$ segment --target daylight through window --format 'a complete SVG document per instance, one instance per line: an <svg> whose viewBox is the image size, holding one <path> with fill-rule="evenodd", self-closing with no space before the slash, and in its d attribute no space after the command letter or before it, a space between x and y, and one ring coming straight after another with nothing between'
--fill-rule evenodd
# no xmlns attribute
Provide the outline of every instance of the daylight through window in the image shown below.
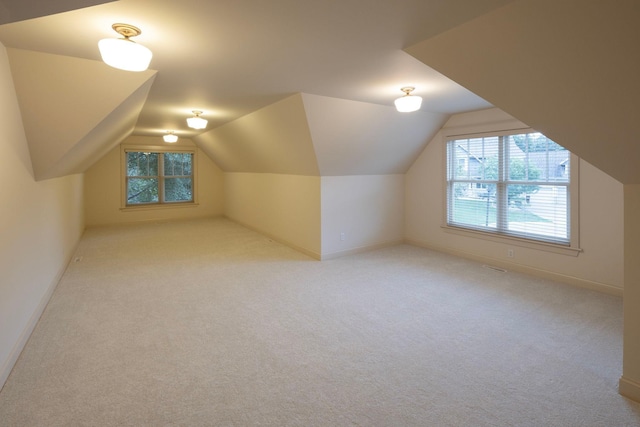
<svg viewBox="0 0 640 427"><path fill-rule="evenodd" d="M194 202L193 190L193 152L156 152L126 151L126 205L139 205Z"/></svg>
<svg viewBox="0 0 640 427"><path fill-rule="evenodd" d="M566 245L570 244L570 171L571 152L538 132L482 136L447 140L447 225Z"/></svg>

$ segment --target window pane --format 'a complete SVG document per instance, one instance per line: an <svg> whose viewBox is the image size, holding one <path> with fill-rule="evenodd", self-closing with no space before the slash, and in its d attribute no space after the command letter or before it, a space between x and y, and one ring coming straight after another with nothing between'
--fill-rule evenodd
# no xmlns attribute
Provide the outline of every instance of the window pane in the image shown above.
<svg viewBox="0 0 640 427"><path fill-rule="evenodd" d="M127 152L127 176L158 176L158 153L132 152Z"/></svg>
<svg viewBox="0 0 640 427"><path fill-rule="evenodd" d="M450 152L453 157L451 165L455 169L451 175L456 179L461 179L496 180L498 177L498 164L499 140L497 137L475 138L449 141Z"/></svg>
<svg viewBox="0 0 640 427"><path fill-rule="evenodd" d="M459 225L464 225L476 228L483 228L496 229L496 206L495 202L496 184L486 184L466 183L453 183L451 187L450 201L449 222Z"/></svg>
<svg viewBox="0 0 640 427"><path fill-rule="evenodd" d="M568 182L569 176L569 166L570 152L538 132L529 134L513 135L506 137L509 153L509 167L508 176L511 181L555 181Z"/></svg>
<svg viewBox="0 0 640 427"><path fill-rule="evenodd" d="M181 153L164 153L164 172L165 176L183 175L179 172L181 171L180 163Z"/></svg>
<svg viewBox="0 0 640 427"><path fill-rule="evenodd" d="M569 203L570 163L570 152L540 133L530 133L451 140L447 142L447 175L448 187L447 222L452 225L490 231L538 240L564 244L570 244Z"/></svg>
<svg viewBox="0 0 640 427"><path fill-rule="evenodd" d="M183 153L183 159L184 175L188 176L192 176L193 154L191 153Z"/></svg>
<svg viewBox="0 0 640 427"><path fill-rule="evenodd" d="M190 153L164 153L164 166L165 176L190 176L191 172L192 154Z"/></svg>
<svg viewBox="0 0 640 427"><path fill-rule="evenodd" d="M568 216L568 191L567 186L541 185L536 187L535 191L524 194L520 197L511 200L507 209L507 216L508 230L517 234L534 234L550 240L565 241L569 240L567 220ZM510 194L520 192L513 187L521 187L508 185L507 189Z"/></svg>
<svg viewBox="0 0 640 427"><path fill-rule="evenodd" d="M172 202L191 201L193 200L192 185L192 178L165 178L165 202Z"/></svg>
<svg viewBox="0 0 640 427"><path fill-rule="evenodd" d="M149 160L149 176L158 176L159 157L159 153L149 153L148 152L147 157Z"/></svg>
<svg viewBox="0 0 640 427"><path fill-rule="evenodd" d="M156 203L158 202L158 178L128 178L127 183L127 204L133 204Z"/></svg>

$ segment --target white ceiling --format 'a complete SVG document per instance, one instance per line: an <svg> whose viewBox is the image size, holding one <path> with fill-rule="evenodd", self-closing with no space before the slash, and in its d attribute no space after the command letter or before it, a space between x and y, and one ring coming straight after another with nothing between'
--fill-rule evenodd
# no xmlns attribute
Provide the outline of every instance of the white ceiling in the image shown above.
<svg viewBox="0 0 640 427"><path fill-rule="evenodd" d="M99 39L118 36L111 28L112 23L123 22L138 26L143 33L135 39L155 53L150 67L158 72L132 132L138 135L159 135L170 129L185 138L200 134L299 92L389 106L401 95L400 86L416 85L416 93L424 97L423 111L448 114L490 107L489 103L450 80L403 51L406 47L445 31L506 4L512 0L413 0L376 1L368 0L123 0L92 6L100 1L69 0L54 2L43 0L0 0L0 23L54 13L83 6L91 7L0 25L0 42L6 47L100 61L97 45ZM193 109L201 109L209 122L208 130L196 131L187 128L185 120Z"/></svg>
<svg viewBox="0 0 640 427"><path fill-rule="evenodd" d="M293 144L307 144L303 151L316 159L300 174L371 174L405 170L449 114L495 106L544 133L621 182L639 183L637 128L640 64L639 35L640 2L633 0L407 0L124 0L112 2L89 0L0 0L0 60L9 62L37 180L85 171L97 158L131 134L158 137L168 129L193 140L213 159L224 159L230 170L289 170L280 156L266 156L272 163L252 166L253 150L272 153ZM136 39L154 52L150 71L135 74L113 69L100 61L97 44L101 38L116 36L110 26L118 21L139 26L144 32ZM404 85L414 85L425 100L421 111L410 120L426 126L413 135L403 123L407 119L391 107ZM188 130L185 120L193 109L203 109L210 125L203 131ZM312 137L294 141L279 141L280 130L273 126L295 126ZM291 108L279 115L272 105L287 99ZM275 117L276 121L257 129L254 124ZM397 156L387 156L386 149L397 149ZM381 123L380 132L371 132Z"/></svg>

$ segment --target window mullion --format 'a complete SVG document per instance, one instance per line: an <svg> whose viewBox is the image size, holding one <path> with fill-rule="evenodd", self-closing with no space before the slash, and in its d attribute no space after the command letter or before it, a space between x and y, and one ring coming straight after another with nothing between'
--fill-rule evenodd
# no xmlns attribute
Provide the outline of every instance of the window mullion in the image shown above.
<svg viewBox="0 0 640 427"><path fill-rule="evenodd" d="M507 206L508 202L506 180L506 165L508 161L508 152L505 148L505 136L499 136L498 149L498 181L496 185L496 222L498 231L503 231L507 229Z"/></svg>
<svg viewBox="0 0 640 427"><path fill-rule="evenodd" d="M158 190L160 203L165 203L165 189L164 158L164 153L159 153L158 158L158 163L159 161L158 168Z"/></svg>

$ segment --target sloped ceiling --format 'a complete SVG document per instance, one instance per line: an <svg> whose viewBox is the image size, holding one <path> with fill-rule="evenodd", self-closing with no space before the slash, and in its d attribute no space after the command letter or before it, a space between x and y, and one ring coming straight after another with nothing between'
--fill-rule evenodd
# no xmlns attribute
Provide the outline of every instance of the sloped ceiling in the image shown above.
<svg viewBox="0 0 640 427"><path fill-rule="evenodd" d="M294 95L200 135L193 137L194 142L225 172L239 172L270 173L300 175L319 175L318 167L306 119L301 95Z"/></svg>
<svg viewBox="0 0 640 427"><path fill-rule="evenodd" d="M10 65L29 148L35 178L39 180L83 172L103 154L132 132L155 77L155 70L138 73L130 73L106 67L101 62L58 55L14 49L7 49Z"/></svg>
<svg viewBox="0 0 640 427"><path fill-rule="evenodd" d="M109 2L114 0L16 0L0 0L0 25L2 24L30 19L59 13Z"/></svg>
<svg viewBox="0 0 640 427"><path fill-rule="evenodd" d="M302 93L308 123L321 176L396 174L405 173L431 138L446 121L448 115L423 111L408 113L399 113L392 107Z"/></svg>
<svg viewBox="0 0 640 427"><path fill-rule="evenodd" d="M316 176L371 175L404 173L445 121L448 115L421 111L410 114L399 113L392 107L308 94L297 94L193 138L197 145L205 151L225 172L271 173Z"/></svg>
<svg viewBox="0 0 640 427"><path fill-rule="evenodd" d="M640 140L638 133L640 86L638 79L640 75L640 24L640 2L633 0L604 1L600 0L520 0L410 47L405 51L523 122L544 133L622 183L640 184Z"/></svg>
<svg viewBox="0 0 640 427"><path fill-rule="evenodd" d="M0 41L7 49L36 179L45 179L86 170L100 155L130 134L157 137L172 129L181 138L193 138L224 170L309 175L337 175L403 173L446 115L489 107L489 103L403 51L404 46L433 36L503 6L515 0L398 0L389 3L354 0L343 2L286 0L267 2L252 0L217 1L133 0L110 1L88 0L0 0L0 11L5 15L0 28ZM99 60L97 41L115 35L110 26L116 21L140 26L142 34L135 40L153 50L152 71L134 74L112 69ZM416 94L426 97L423 111L401 116L393 108L393 100L401 95L401 86L416 86ZM210 128L198 131L187 127L185 119L195 109L204 110Z"/></svg>

